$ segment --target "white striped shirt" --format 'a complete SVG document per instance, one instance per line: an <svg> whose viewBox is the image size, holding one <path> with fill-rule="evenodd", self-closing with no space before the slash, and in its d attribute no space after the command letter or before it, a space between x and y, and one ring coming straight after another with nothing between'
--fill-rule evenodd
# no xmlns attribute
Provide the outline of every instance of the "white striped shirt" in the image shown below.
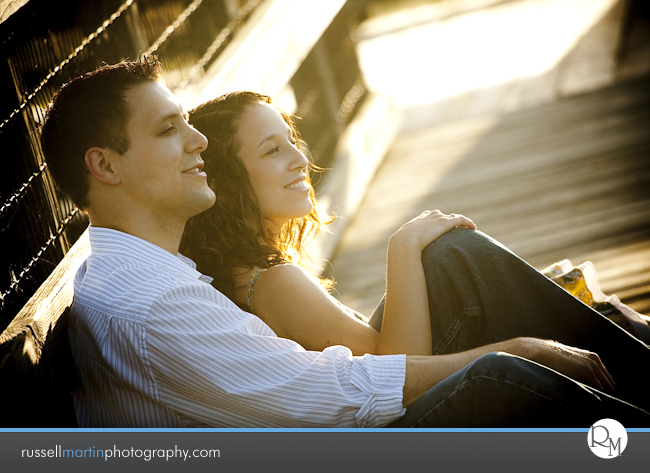
<svg viewBox="0 0 650 473"><path fill-rule="evenodd" d="M341 346L330 347L320 352L306 351L296 342L279 337L259 318L242 310L209 284L210 278L199 273L192 262L181 255L176 256L149 242L115 230L90 227L91 256L81 267L75 279L75 298L70 317L69 337L79 379L79 386L74 393L76 413L81 427L382 427L404 414L402 395L405 378L405 355L353 357L349 349Z"/></svg>

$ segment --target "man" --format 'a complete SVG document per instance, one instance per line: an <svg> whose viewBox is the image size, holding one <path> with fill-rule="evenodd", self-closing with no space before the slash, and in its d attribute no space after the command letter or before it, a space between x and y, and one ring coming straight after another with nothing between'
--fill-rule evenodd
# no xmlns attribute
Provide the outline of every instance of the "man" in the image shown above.
<svg viewBox="0 0 650 473"><path fill-rule="evenodd" d="M187 123L181 104L161 81L162 68L156 59L146 58L103 67L66 84L54 98L42 130L42 147L55 182L89 215L92 254L77 273L69 336L80 383L75 393L75 407L81 427L340 427L435 426L437 422L492 425L565 420L587 422L599 419L586 417L584 410L567 418L576 406L599 406L603 399L592 390L527 359L534 360L592 386L612 390L612 378L595 354L539 339L517 338L458 353L426 357L397 355L353 357L348 349L337 345L320 352L308 352L293 341L279 338L260 319L241 310L209 284L209 279L194 269L193 263L177 253L186 220L213 205L215 196L207 184L200 153L208 146L206 138ZM430 413L444 405L454 407L444 420ZM615 411L620 407L614 399L608 406ZM457 408L470 402L473 409Z"/></svg>

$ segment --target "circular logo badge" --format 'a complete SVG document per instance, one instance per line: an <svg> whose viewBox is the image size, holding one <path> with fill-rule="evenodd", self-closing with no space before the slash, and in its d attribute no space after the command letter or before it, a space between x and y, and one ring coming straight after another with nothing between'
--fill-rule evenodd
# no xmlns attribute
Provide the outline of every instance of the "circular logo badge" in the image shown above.
<svg viewBox="0 0 650 473"><path fill-rule="evenodd" d="M626 447L628 438L627 433L622 424L615 420L611 419L602 419L594 424L590 429L588 435L588 445L592 452L598 457L606 459L614 458L621 455Z"/></svg>

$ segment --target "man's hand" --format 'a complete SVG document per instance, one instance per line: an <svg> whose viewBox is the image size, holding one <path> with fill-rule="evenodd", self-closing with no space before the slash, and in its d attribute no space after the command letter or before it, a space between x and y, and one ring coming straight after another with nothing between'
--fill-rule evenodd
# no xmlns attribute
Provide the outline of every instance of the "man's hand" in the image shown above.
<svg viewBox="0 0 650 473"><path fill-rule="evenodd" d="M520 338L512 341L520 344L520 348L513 349L511 353L531 360L555 370L575 380L602 391L614 392L616 385L610 373L609 373L596 353L565 345L554 341L531 338Z"/></svg>
<svg viewBox="0 0 650 473"><path fill-rule="evenodd" d="M553 341L527 337L521 337L453 354L430 356L407 356L406 367L406 378L403 405L407 406L430 388L483 355L499 351L522 357L538 363L563 374L577 381L603 391L613 391L615 387L614 380L596 353L572 347Z"/></svg>

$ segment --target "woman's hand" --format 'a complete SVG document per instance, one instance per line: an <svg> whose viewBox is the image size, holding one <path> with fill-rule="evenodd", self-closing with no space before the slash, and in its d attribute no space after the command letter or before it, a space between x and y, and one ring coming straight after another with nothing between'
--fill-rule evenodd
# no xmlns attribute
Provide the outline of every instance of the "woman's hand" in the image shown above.
<svg viewBox="0 0 650 473"><path fill-rule="evenodd" d="M515 339L520 348L511 352L555 370L575 380L605 392L613 392L616 386L612 377L596 353L565 345L554 341L531 338Z"/></svg>
<svg viewBox="0 0 650 473"><path fill-rule="evenodd" d="M465 227L473 229L477 228L472 220L460 214L444 214L438 210L428 211L423 212L418 216L401 226L392 236L389 243L394 243L409 245L414 245L418 248L420 252L430 243L443 234L456 227Z"/></svg>

